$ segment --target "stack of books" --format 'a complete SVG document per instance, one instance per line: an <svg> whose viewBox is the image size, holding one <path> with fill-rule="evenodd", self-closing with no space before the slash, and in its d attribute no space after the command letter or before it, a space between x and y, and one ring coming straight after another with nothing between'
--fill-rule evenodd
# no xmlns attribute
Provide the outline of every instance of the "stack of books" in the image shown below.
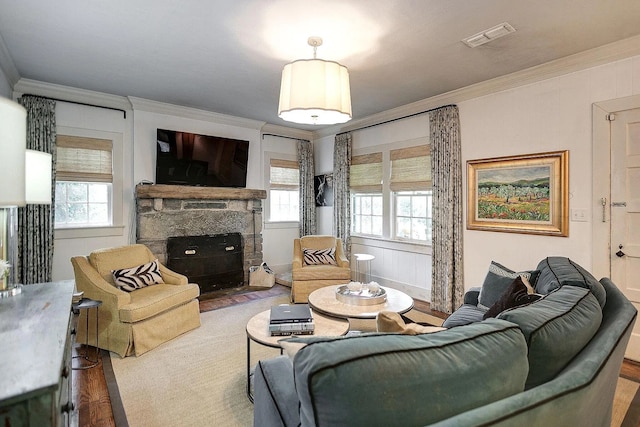
<svg viewBox="0 0 640 427"><path fill-rule="evenodd" d="M269 330L271 336L293 335L308 335L314 333L314 327L313 318L308 304L294 304L292 305L283 305L275 306L271 307Z"/></svg>
<svg viewBox="0 0 640 427"><path fill-rule="evenodd" d="M83 292L81 291L73 294L72 299L72 304L78 304L83 298Z"/></svg>

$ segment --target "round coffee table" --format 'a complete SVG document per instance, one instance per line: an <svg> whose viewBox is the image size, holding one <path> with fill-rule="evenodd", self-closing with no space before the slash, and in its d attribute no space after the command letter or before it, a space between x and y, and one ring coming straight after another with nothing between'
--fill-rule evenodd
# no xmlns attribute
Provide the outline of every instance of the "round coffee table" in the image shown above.
<svg viewBox="0 0 640 427"><path fill-rule="evenodd" d="M410 296L400 291L387 287L383 287L387 295L387 299L384 303L372 305L355 305L347 304L337 300L336 295L337 288L344 285L334 285L321 288L314 291L309 295L308 300L310 306L314 311L334 317L346 319L352 318L359 319L375 319L377 315L380 311L392 311L401 314L405 313L413 308L414 302Z"/></svg>
<svg viewBox="0 0 640 427"><path fill-rule="evenodd" d="M248 322L246 327L247 341L247 395L251 402L253 402L253 396L251 392L251 375L250 368L251 364L250 345L251 341L255 342L268 347L279 348L282 355L282 349L278 341L287 338L287 336L271 336L269 330L270 314L271 310L269 309L255 315ZM318 312L313 312L314 332L313 336L338 336L345 335L349 329L349 322L345 320L324 316Z"/></svg>

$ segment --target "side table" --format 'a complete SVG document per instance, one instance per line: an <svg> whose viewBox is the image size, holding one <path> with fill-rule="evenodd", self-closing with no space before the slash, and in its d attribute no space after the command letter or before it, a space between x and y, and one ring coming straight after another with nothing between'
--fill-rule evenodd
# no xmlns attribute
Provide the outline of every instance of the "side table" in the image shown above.
<svg viewBox="0 0 640 427"><path fill-rule="evenodd" d="M252 404L254 400L251 385L251 378L253 374L251 372L251 341L269 347L279 349L282 355L282 348L278 342L279 340L287 338L289 336L271 336L269 331L270 313L270 309L257 314L249 320L246 327L247 341L247 395ZM304 336L337 336L344 335L348 332L349 324L346 320L327 317L321 315L315 312L312 313L315 326L314 334Z"/></svg>
<svg viewBox="0 0 640 427"><path fill-rule="evenodd" d="M356 281L359 281L363 283L369 283L371 280L371 261L375 259L375 256L368 254L362 254L359 253L355 254L354 253L355 261ZM364 279L366 280L361 280L360 266L360 262L365 262L366 266L364 274Z"/></svg>
<svg viewBox="0 0 640 427"><path fill-rule="evenodd" d="M72 305L73 315L79 315L81 310L87 310L86 317L86 326L85 345L84 354L79 351L77 355L72 357L81 361L77 367L72 365L72 369L77 370L82 370L92 368L99 364L99 349L98 345L99 323L98 309L102 305L102 301L98 300L94 300L87 298L83 298L80 302ZM89 357L89 324L90 310L94 308L95 316L95 329L96 333L94 358L93 359Z"/></svg>

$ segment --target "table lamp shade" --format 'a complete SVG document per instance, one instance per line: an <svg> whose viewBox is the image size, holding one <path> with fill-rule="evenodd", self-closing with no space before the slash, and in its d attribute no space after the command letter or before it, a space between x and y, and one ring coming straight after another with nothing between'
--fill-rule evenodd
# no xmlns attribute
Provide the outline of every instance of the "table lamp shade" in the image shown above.
<svg viewBox="0 0 640 427"><path fill-rule="evenodd" d="M26 204L51 204L52 182L52 154L34 150L26 150Z"/></svg>
<svg viewBox="0 0 640 427"><path fill-rule="evenodd" d="M26 140L26 109L19 104L8 99L0 97L0 156L1 160L0 175L2 182L0 189L0 207L26 206L25 194L25 162Z"/></svg>

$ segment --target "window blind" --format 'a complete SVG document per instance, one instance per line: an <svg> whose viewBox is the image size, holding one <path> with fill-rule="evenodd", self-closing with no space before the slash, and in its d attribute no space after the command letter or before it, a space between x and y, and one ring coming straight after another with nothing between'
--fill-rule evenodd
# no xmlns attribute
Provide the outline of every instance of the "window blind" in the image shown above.
<svg viewBox="0 0 640 427"><path fill-rule="evenodd" d="M383 178L382 165L382 152L362 155L352 157L350 171L350 190L357 193L372 192L382 192L382 182Z"/></svg>
<svg viewBox="0 0 640 427"><path fill-rule="evenodd" d="M299 189L299 166L297 162L293 161L278 159L270 159L270 189L278 189L295 190Z"/></svg>
<svg viewBox="0 0 640 427"><path fill-rule="evenodd" d="M74 181L107 182L111 183L113 180L112 167L112 147L113 145L111 140L92 138L63 135L58 135L56 141L56 179L60 181Z"/></svg>
<svg viewBox="0 0 640 427"><path fill-rule="evenodd" d="M429 190L432 186L430 149L429 145L421 145L407 148L392 150L390 151L391 167L390 191L406 191Z"/></svg>

